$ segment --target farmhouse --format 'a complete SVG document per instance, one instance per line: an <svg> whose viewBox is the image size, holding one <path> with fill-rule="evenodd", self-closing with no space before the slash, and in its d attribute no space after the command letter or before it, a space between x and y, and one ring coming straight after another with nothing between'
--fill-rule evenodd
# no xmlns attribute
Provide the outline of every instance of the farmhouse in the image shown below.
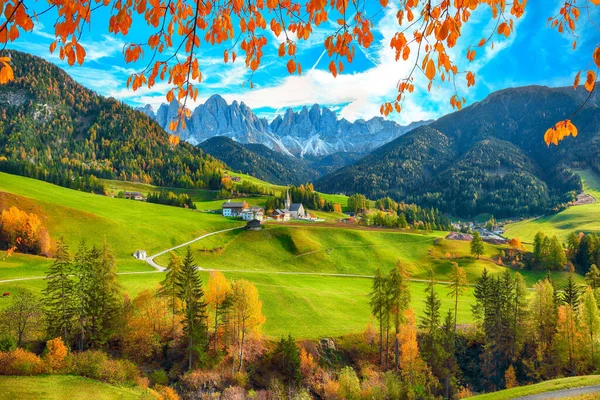
<svg viewBox="0 0 600 400"><path fill-rule="evenodd" d="M261 221L257 219L253 219L248 222L246 226L246 229L250 230L254 230L254 231L262 229L261 228Z"/></svg>
<svg viewBox="0 0 600 400"><path fill-rule="evenodd" d="M137 192L125 191L124 194L124 196L126 199L143 200L144 198L143 194L141 192Z"/></svg>
<svg viewBox="0 0 600 400"><path fill-rule="evenodd" d="M134 258L142 260L144 260L147 258L147 254L145 250L138 250L133 253Z"/></svg>
<svg viewBox="0 0 600 400"><path fill-rule="evenodd" d="M274 219L278 221L289 221L290 219L290 213L288 210L276 209L272 214L273 219Z"/></svg>
<svg viewBox="0 0 600 400"><path fill-rule="evenodd" d="M248 208L248 204L245 201L241 202L231 202L231 200L226 201L228 202L222 204L222 215L228 217L237 217L242 216L243 210Z"/></svg>
<svg viewBox="0 0 600 400"><path fill-rule="evenodd" d="M257 219L255 220L262 221L264 218L264 211L261 207L253 206L252 207L246 208L242 211L241 215L243 220L246 221L251 221Z"/></svg>

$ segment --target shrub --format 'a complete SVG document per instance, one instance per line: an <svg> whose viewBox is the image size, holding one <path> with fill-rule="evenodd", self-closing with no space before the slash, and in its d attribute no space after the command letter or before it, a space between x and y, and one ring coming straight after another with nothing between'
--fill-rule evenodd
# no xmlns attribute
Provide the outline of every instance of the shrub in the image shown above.
<svg viewBox="0 0 600 400"><path fill-rule="evenodd" d="M47 365L49 369L53 371L57 371L65 368L66 364L65 359L68 353L68 349L67 348L60 337L56 338L48 341L46 345L47 347L46 353L44 358Z"/></svg>
<svg viewBox="0 0 600 400"><path fill-rule="evenodd" d="M21 348L18 348L12 351L0 353L0 375L35 375L44 373L46 369L44 363L41 358L36 355Z"/></svg>
<svg viewBox="0 0 600 400"><path fill-rule="evenodd" d="M179 397L177 393L173 388L166 386L160 386L155 388L159 395L161 400L179 400Z"/></svg>
<svg viewBox="0 0 600 400"><path fill-rule="evenodd" d="M114 384L135 384L139 378L139 372L135 364L127 360L114 360L109 358L105 353L95 350L90 350L84 352L71 354L68 360L68 369L71 373Z"/></svg>
<svg viewBox="0 0 600 400"><path fill-rule="evenodd" d="M150 379L152 383L152 385L157 385L164 386L168 384L169 383L169 379L167 373L163 370L161 369L153 371L150 375Z"/></svg>
<svg viewBox="0 0 600 400"><path fill-rule="evenodd" d="M338 393L341 398L348 400L359 400L361 391L360 387L360 383L356 373L352 367L347 366L343 368L340 372L338 380L339 384L339 388Z"/></svg>
<svg viewBox="0 0 600 400"><path fill-rule="evenodd" d="M17 347L15 339L11 336L7 334L3 334L1 335L0 336L0 352L7 352L15 350Z"/></svg>
<svg viewBox="0 0 600 400"><path fill-rule="evenodd" d="M236 386L234 387L230 387L224 390L221 399L224 400L244 400L246 397L246 393L245 389L241 387Z"/></svg>

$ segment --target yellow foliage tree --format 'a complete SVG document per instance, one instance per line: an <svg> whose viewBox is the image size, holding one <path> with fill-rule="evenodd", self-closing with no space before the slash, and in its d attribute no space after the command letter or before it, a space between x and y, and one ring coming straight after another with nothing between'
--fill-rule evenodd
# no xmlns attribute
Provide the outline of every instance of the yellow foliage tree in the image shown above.
<svg viewBox="0 0 600 400"><path fill-rule="evenodd" d="M50 340L46 343L47 351L44 358L47 365L51 371L58 371L64 368L66 364L65 359L68 353L68 349L67 348L60 337Z"/></svg>
<svg viewBox="0 0 600 400"><path fill-rule="evenodd" d="M255 286L250 282L244 279L241 279L234 282L232 286L233 297L232 316L231 320L234 343L238 348L238 362L237 371L241 371L243 366L244 354L247 338L250 333L259 334L262 325L266 319L262 313L262 302L259 298L258 292ZM232 370L235 370L235 357L233 357Z"/></svg>
<svg viewBox="0 0 600 400"><path fill-rule="evenodd" d="M232 293L232 289L231 285L222 273L218 271L212 271L207 282L206 299L207 305L210 312L214 313L214 351L216 352L218 347L219 327L219 322L220 314L225 303Z"/></svg>

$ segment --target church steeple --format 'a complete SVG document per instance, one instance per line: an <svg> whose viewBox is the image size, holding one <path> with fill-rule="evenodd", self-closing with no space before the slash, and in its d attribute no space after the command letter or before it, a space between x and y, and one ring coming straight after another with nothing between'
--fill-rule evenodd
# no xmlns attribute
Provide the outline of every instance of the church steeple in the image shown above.
<svg viewBox="0 0 600 400"><path fill-rule="evenodd" d="M286 191L285 209L288 210L290 209L291 205L291 200L289 192L289 187Z"/></svg>

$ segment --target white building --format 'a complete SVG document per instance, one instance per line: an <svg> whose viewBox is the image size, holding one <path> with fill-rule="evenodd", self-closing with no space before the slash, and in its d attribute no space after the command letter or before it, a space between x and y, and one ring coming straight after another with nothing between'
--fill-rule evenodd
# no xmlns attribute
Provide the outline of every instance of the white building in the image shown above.
<svg viewBox="0 0 600 400"><path fill-rule="evenodd" d="M142 260L144 260L147 258L147 254L145 250L138 250L133 253L134 258Z"/></svg>
<svg viewBox="0 0 600 400"><path fill-rule="evenodd" d="M254 206L252 207L246 208L242 211L241 215L243 220L246 221L251 221L255 219L261 222L264 218L264 211L263 209L259 207Z"/></svg>
<svg viewBox="0 0 600 400"><path fill-rule="evenodd" d="M244 209L248 208L248 204L245 201L241 202L231 202L230 200L227 202L222 204L222 215L228 217L237 217L241 216Z"/></svg>

